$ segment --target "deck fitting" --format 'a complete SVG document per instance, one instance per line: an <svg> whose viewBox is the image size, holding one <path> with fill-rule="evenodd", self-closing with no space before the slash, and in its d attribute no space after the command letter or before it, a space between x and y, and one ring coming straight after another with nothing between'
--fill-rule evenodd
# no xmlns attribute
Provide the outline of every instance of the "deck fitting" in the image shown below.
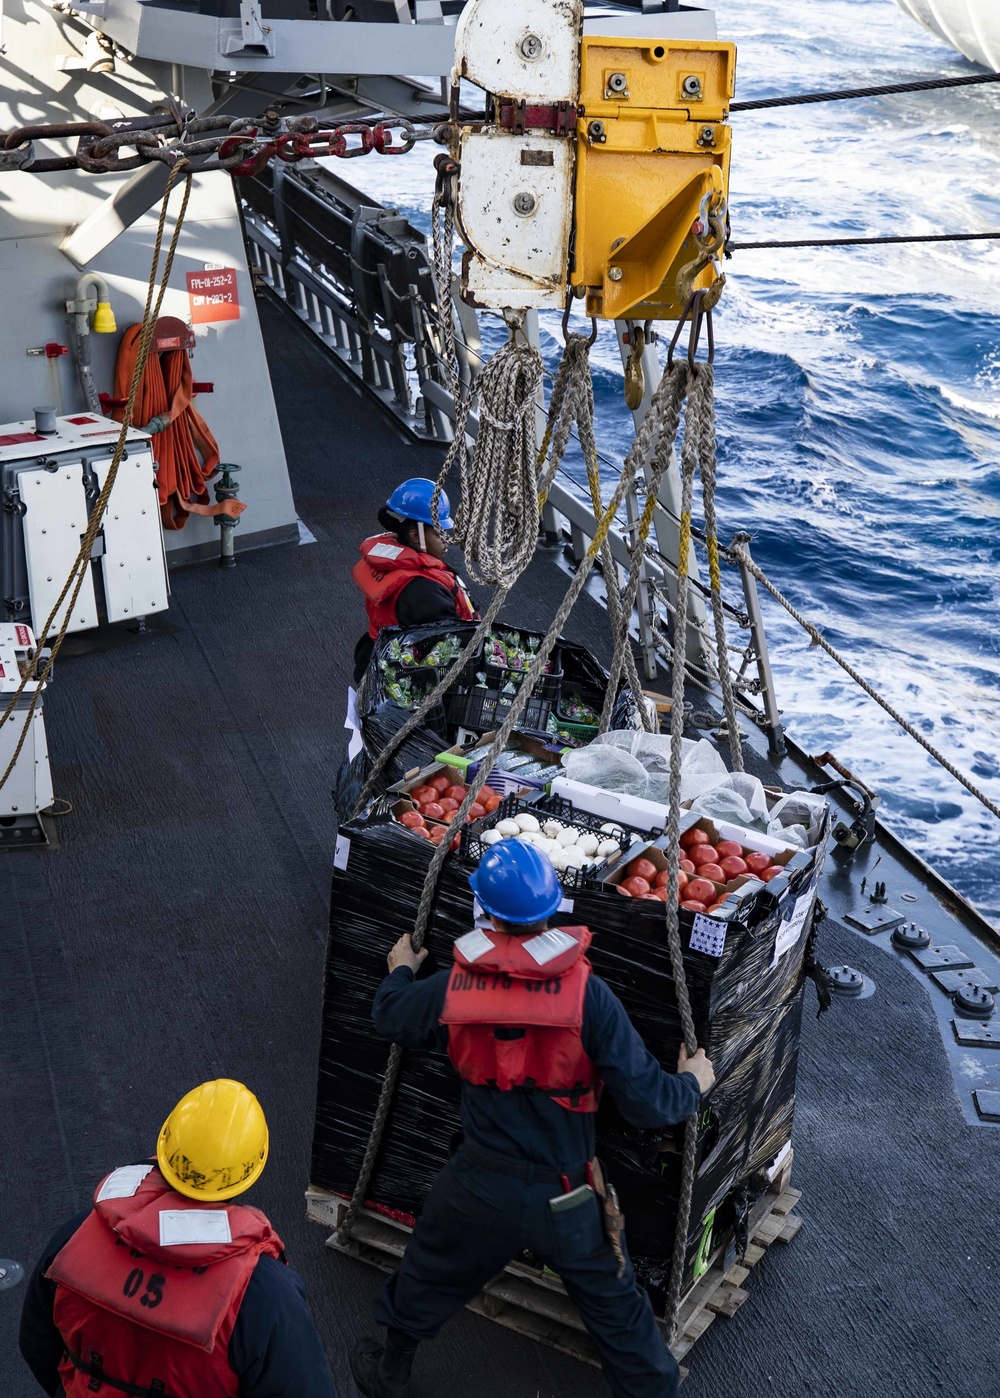
<svg viewBox="0 0 1000 1398"><path fill-rule="evenodd" d="M958 990L954 998L955 1013L964 1019L987 1020L993 1015L995 1008L995 997L987 990L977 985L967 985Z"/></svg>
<svg viewBox="0 0 1000 1398"><path fill-rule="evenodd" d="M856 999L867 998L874 993L875 987L874 982L856 969L846 965L826 967L829 987L832 993L838 997Z"/></svg>
<svg viewBox="0 0 1000 1398"><path fill-rule="evenodd" d="M24 1278L24 1269L22 1265L12 1259L0 1258L0 1290L9 1289L17 1285Z"/></svg>
<svg viewBox="0 0 1000 1398"><path fill-rule="evenodd" d="M976 1089L973 1093L973 1099L978 1113L985 1121L1000 1122L1000 1091L981 1089Z"/></svg>
<svg viewBox="0 0 1000 1398"><path fill-rule="evenodd" d="M905 915L892 908L872 903L856 911L847 912L844 916L844 920L870 935L894 928L905 921Z"/></svg>
<svg viewBox="0 0 1000 1398"><path fill-rule="evenodd" d="M972 967L975 962L953 943L948 945L929 946L919 949L911 949L909 953L915 962L925 971L950 969L955 970Z"/></svg>
<svg viewBox="0 0 1000 1398"><path fill-rule="evenodd" d="M929 946L931 941L930 934L922 927L918 927L913 921L908 926L904 922L892 932L891 939L894 945L905 950L919 949Z"/></svg>

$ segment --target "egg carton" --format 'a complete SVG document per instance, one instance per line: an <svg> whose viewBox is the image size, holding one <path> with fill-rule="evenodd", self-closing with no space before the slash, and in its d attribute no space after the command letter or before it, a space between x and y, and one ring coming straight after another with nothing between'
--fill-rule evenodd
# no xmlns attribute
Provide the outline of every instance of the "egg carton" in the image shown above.
<svg viewBox="0 0 1000 1398"><path fill-rule="evenodd" d="M557 812L548 808L552 802L526 800L511 794L503 800L498 808L488 816L464 828L462 834L461 857L476 865L493 842L484 841L482 837L505 821L524 815L532 816L542 828L550 820L576 832L577 839L570 844L577 844L582 836L596 836L599 842L615 841L619 852L605 855L589 868L570 868L556 871L562 883L569 888L581 888L600 881L612 864L619 861L637 838L637 833L615 823L595 821L584 812Z"/></svg>

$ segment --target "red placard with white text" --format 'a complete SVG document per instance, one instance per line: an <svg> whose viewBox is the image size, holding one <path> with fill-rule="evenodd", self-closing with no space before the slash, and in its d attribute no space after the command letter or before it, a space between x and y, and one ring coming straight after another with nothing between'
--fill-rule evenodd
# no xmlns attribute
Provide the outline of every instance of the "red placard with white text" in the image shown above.
<svg viewBox="0 0 1000 1398"><path fill-rule="evenodd" d="M236 268L219 268L200 272L188 272L186 276L189 299L191 323L196 324L240 319Z"/></svg>

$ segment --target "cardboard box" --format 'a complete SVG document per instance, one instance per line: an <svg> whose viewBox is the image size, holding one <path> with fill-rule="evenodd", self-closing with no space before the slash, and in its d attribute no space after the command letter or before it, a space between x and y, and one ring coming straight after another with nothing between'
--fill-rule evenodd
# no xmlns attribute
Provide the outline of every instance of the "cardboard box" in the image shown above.
<svg viewBox="0 0 1000 1398"><path fill-rule="evenodd" d="M558 777L551 783L550 792L566 798L578 809L642 830L660 833L666 825L668 813L664 805L622 793L609 791L565 777Z"/></svg>

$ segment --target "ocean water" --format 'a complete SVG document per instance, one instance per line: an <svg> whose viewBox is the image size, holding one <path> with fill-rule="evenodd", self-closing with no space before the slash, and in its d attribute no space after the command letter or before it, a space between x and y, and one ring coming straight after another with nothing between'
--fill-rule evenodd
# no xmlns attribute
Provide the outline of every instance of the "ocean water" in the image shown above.
<svg viewBox="0 0 1000 1398"><path fill-rule="evenodd" d="M721 533L749 529L754 557L772 580L885 696L996 801L1000 801L1000 243L736 253L716 320ZM1000 90L987 87L735 115L731 199L734 241L1000 229ZM790 735L812 752L831 750L882 796L882 815L893 828L995 921L1000 921L1000 823L884 714L765 593L763 604L778 697ZM975 71L967 63L901 14L889 0L717 0L719 34L738 43L738 97L745 99ZM358 184L428 227L434 150L424 144L406 160L366 161ZM632 440L613 333L605 326L593 353L599 443L619 460ZM543 351L554 368L559 344L557 318L543 325Z"/></svg>

